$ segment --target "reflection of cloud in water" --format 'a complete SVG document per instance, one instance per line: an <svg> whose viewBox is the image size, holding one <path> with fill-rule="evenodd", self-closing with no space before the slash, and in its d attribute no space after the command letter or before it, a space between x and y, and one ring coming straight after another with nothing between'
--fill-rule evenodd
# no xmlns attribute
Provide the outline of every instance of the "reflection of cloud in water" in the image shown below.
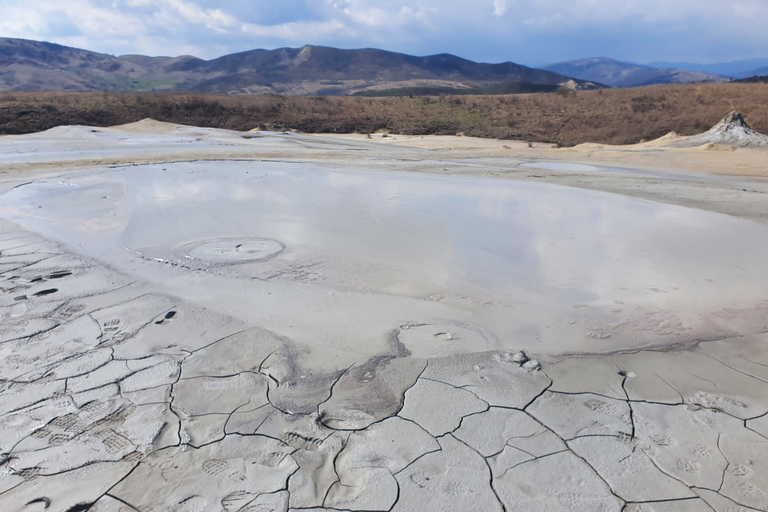
<svg viewBox="0 0 768 512"><path fill-rule="evenodd" d="M287 207L293 204L295 200L284 194L278 193L272 190L250 186L234 185L230 186L231 196L234 201L242 202L249 201L258 201L264 203L282 207Z"/></svg>
<svg viewBox="0 0 768 512"><path fill-rule="evenodd" d="M149 204L152 202L164 204L173 202L194 200L203 194L206 190L210 192L211 183L186 183L170 185L157 183L152 185L151 194L143 204ZM142 205L142 196L139 196L139 201Z"/></svg>
<svg viewBox="0 0 768 512"><path fill-rule="evenodd" d="M760 280L712 282L707 280L727 274L740 259L757 275L766 275L765 265L758 258L760 243L752 243L747 232L764 229L745 222L715 214L601 193L558 187L455 178L333 173L329 183L352 190L369 202L371 211L380 211L384 205L396 219L406 218L414 224L436 221L445 238L432 241L452 256L441 261L447 264L443 274L463 278L472 284L487 283L492 291L510 292L517 285L525 287L535 284L538 291L555 300L568 296L600 304L610 304L617 300L639 303L652 303L656 306L697 307L711 303L724 305L739 299L759 299L764 295Z"/></svg>
<svg viewBox="0 0 768 512"><path fill-rule="evenodd" d="M168 172L159 173L151 167L101 175L94 183L127 183L131 208L119 208L130 220L118 243L122 247L154 247L223 236L265 237L283 241L289 248L281 258L300 267L321 262L325 285L410 296L467 295L479 300L521 305L532 304L552 317L581 303L631 311L638 305L706 313L739 300L755 302L764 299L768 269L760 257L768 247L765 226L711 213L613 195L536 183L399 173L334 171L291 164L259 164L259 173L245 174L252 164L230 162L211 167L194 163L167 165ZM61 211L51 208L50 216L68 213L67 200L61 200ZM20 201L28 203L36 197L30 188ZM52 193L40 185L36 190L43 196Z"/></svg>
<svg viewBox="0 0 768 512"><path fill-rule="evenodd" d="M593 293L597 302L606 303L618 299L651 302L660 307L674 303L677 308L711 302L722 305L734 300L763 297L765 289L758 280L710 282L706 280L727 272L738 260L744 263L757 275L766 276L766 266L756 257L760 243L751 242L746 233L760 227L719 215L673 206L662 206L647 202L635 201L617 205L613 197L597 193L587 193L589 197L578 197L565 190L551 196L546 212L540 203L529 202L515 222L529 226L534 238L532 244L536 252L539 274L546 287L554 289L573 287Z"/></svg>

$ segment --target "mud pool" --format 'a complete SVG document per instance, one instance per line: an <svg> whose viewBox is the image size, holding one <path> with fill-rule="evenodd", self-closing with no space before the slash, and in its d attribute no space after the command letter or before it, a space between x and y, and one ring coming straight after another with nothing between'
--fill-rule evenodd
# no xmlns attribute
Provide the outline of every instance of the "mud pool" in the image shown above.
<svg viewBox="0 0 768 512"><path fill-rule="evenodd" d="M545 353L600 352L719 339L768 331L768 226L718 214L604 193L529 182L504 182L487 178L342 170L305 164L224 161L162 164L82 171L17 187L0 198L3 212L11 219L67 247L196 304L279 332L304 345L331 351L338 365L387 350L389 332L397 331L410 353L423 357L519 348Z"/></svg>

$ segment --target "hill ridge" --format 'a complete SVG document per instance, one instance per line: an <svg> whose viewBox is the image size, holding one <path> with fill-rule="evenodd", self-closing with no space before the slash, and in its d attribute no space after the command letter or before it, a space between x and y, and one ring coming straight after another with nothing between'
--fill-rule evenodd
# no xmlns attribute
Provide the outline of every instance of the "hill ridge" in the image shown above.
<svg viewBox="0 0 768 512"><path fill-rule="evenodd" d="M342 95L371 90L413 86L433 86L463 88L485 87L502 83L526 83L551 86L565 84L581 89L595 89L601 85L548 71L524 66L513 62L481 63L446 53L424 56L416 56L373 48L347 49L310 45L295 48L285 47L272 50L254 49L205 60L193 56L155 57L133 54L116 56L44 42L18 39L0 38L0 91L45 90L165 91L172 92L194 91L227 94L260 94L264 93Z"/></svg>
<svg viewBox="0 0 768 512"><path fill-rule="evenodd" d="M542 68L551 71L581 79L601 83L613 87L635 87L660 84L723 81L728 81L727 77L708 73L669 68L663 69L627 62L605 57L593 57L547 65Z"/></svg>

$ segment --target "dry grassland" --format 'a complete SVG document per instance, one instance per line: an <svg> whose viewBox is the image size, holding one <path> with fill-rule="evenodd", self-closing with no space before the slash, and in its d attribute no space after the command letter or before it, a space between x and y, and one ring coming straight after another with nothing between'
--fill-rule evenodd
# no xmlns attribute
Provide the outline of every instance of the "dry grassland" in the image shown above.
<svg viewBox="0 0 768 512"><path fill-rule="evenodd" d="M34 92L22 93L0 93L0 134L17 134L35 132L61 125L77 124L103 126L122 124L148 118L183 124L239 130L262 129L291 129L311 133L370 133L380 131L412 135L456 135L555 143L566 146L587 142L610 144L630 144L659 137L671 131L689 135L705 131L731 110L740 110L754 129L768 134L768 84L720 83L716 84L667 85L630 89L615 89L579 92L574 94L546 93L488 96L395 97L381 98L280 96L220 96L199 94Z"/></svg>

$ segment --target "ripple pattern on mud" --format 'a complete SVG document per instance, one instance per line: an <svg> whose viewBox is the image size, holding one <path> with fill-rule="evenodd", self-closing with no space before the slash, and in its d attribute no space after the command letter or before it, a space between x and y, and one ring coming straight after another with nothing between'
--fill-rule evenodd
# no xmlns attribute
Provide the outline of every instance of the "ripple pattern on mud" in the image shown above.
<svg viewBox="0 0 768 512"><path fill-rule="evenodd" d="M203 240L175 246L173 252L188 259L196 260L213 266L239 264L269 260L284 251L285 246L279 241L267 238L249 237L234 237L232 238L220 238Z"/></svg>

